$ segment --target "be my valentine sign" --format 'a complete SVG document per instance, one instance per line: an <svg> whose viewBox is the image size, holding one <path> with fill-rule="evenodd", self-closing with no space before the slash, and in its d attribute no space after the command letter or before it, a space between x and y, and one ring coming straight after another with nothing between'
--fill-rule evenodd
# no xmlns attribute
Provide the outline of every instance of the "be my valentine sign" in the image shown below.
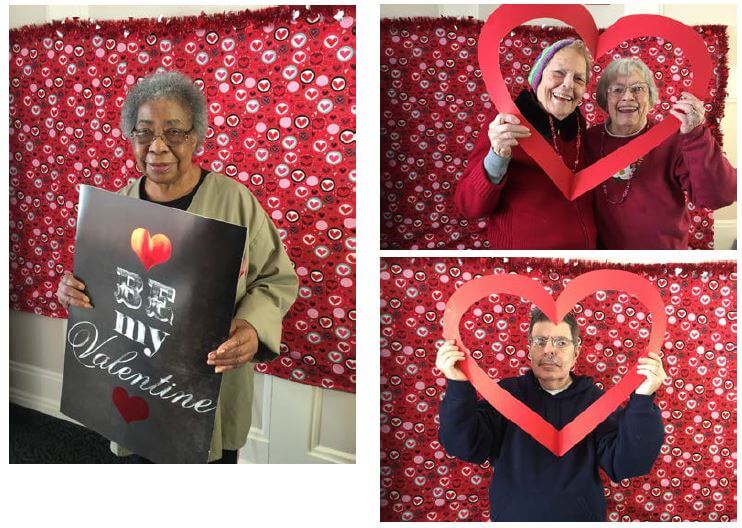
<svg viewBox="0 0 742 528"><path fill-rule="evenodd" d="M151 460L162 463L190 463L207 462L221 377L206 364L207 355L227 338L234 309L235 293L246 236L245 228L82 185L77 233L74 274L85 283L94 309L71 308L67 331L61 411L110 439Z"/></svg>

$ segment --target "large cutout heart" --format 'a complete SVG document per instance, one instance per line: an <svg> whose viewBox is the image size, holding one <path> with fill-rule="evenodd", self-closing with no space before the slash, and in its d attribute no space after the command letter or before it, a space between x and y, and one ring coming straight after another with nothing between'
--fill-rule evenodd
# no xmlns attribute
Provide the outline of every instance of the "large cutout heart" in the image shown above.
<svg viewBox="0 0 742 528"><path fill-rule="evenodd" d="M521 114L512 99L501 72L499 51L500 42L516 27L536 18L553 18L572 26L584 42L594 59L601 57L625 40L640 36L660 37L677 44L681 43L685 56L693 66L693 81L687 90L703 100L712 72L712 64L703 40L692 28L670 18L657 15L632 15L621 18L600 35L589 11L583 5L502 5L491 14L482 28L478 43L478 54L479 64L489 93L499 112L515 114L528 128L535 129ZM538 133L518 141L523 149L547 173L554 183L569 200L573 200L598 185L648 152L680 129L680 121L669 113L663 121L635 139L592 165L574 173L565 164L549 143Z"/></svg>
<svg viewBox="0 0 742 528"><path fill-rule="evenodd" d="M528 299L541 309L556 325L575 304L592 293L603 290L611 290L625 292L635 297L647 307L652 318L652 328L647 346L648 351L659 351L665 331L667 320L661 296L649 281L635 274L619 270L598 270L581 275L570 281L555 301L544 288L530 277L515 275L494 275L471 280L459 288L448 300L443 318L443 334L446 340L454 340L459 348L465 352L465 358L460 367L475 388L496 410L558 456L562 456L607 418L645 379L634 368L600 398L563 428L558 430L496 383L478 365L461 339L459 325L461 318L474 303L493 293L517 295Z"/></svg>
<svg viewBox="0 0 742 528"><path fill-rule="evenodd" d="M127 424L147 419L149 415L149 410L147 402L143 398L135 396L130 397L125 389L121 387L115 387L112 394L112 401Z"/></svg>
<svg viewBox="0 0 742 528"><path fill-rule="evenodd" d="M131 245L132 249L138 256L147 271L154 266L165 262L170 258L172 250L172 246L168 237L163 234L157 234L151 237L149 231L144 228L137 228L133 230L131 237Z"/></svg>

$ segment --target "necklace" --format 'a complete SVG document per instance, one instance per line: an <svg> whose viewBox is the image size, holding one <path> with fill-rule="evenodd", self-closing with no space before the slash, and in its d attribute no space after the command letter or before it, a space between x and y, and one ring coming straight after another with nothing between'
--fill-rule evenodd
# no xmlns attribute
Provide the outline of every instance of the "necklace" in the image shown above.
<svg viewBox="0 0 742 528"><path fill-rule="evenodd" d="M553 119L551 115L547 114L548 119L550 127L552 143L554 149L559 156L566 165L566 162L559 149L557 143L556 138L557 134ZM576 172L579 164L581 144L581 135L580 122L578 117L577 122L576 147L576 156L574 162L573 172Z"/></svg>
<svg viewBox="0 0 742 528"><path fill-rule="evenodd" d="M614 201L609 197L607 181L602 183L602 190L605 198L608 203L615 206L623 204L627 198L631 189L632 181L636 175L639 168L644 160L643 156L629 165L628 169L629 173L621 196L617 201ZM600 159L602 159L604 155L604 143L606 134L606 130L604 126L601 136Z"/></svg>

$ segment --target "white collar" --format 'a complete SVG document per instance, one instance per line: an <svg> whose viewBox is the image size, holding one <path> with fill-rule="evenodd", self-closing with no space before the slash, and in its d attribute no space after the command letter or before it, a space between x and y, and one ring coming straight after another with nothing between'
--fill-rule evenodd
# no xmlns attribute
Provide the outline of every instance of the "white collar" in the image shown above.
<svg viewBox="0 0 742 528"><path fill-rule="evenodd" d="M559 389L552 389L554 390L544 389L544 390L552 395L555 395L567 389L573 382L571 377L570 375L570 380L568 384L563 387Z"/></svg>

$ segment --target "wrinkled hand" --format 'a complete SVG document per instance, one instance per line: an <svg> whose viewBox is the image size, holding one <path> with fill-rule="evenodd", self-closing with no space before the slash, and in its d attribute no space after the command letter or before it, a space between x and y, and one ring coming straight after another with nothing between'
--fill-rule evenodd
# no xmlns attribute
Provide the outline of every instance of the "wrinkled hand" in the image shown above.
<svg viewBox="0 0 742 528"><path fill-rule="evenodd" d="M514 115L510 114L498 114L489 126L488 134L493 152L501 157L508 158L512 156L512 148L518 145L518 138L530 137L530 132L528 128L520 124L520 120Z"/></svg>
<svg viewBox="0 0 742 528"><path fill-rule="evenodd" d="M67 309L71 306L89 308L93 307L88 296L84 292L85 284L77 279L69 272L65 272L60 280L56 294L58 300L60 304Z"/></svg>
<svg viewBox="0 0 742 528"><path fill-rule="evenodd" d="M648 358L640 358L637 373L644 375L646 379L635 391L636 394L647 395L651 395L660 387L667 376L663 368L660 356L656 353L650 352Z"/></svg>
<svg viewBox="0 0 742 528"><path fill-rule="evenodd" d="M681 121L680 133L685 134L693 130L704 122L705 118L705 112L704 103L691 93L687 92L683 92L679 100L674 104L670 110L671 114Z"/></svg>
<svg viewBox="0 0 742 528"><path fill-rule="evenodd" d="M448 380L466 381L467 377L456 364L460 361L464 360L465 356L464 352L460 351L453 340L447 341L438 349L436 359L436 366Z"/></svg>
<svg viewBox="0 0 742 528"><path fill-rule="evenodd" d="M216 373L221 373L238 368L251 360L257 352L258 348L258 334L254 327L249 323L242 319L233 319L231 325L229 338L216 349L208 354L207 364L214 366Z"/></svg>

